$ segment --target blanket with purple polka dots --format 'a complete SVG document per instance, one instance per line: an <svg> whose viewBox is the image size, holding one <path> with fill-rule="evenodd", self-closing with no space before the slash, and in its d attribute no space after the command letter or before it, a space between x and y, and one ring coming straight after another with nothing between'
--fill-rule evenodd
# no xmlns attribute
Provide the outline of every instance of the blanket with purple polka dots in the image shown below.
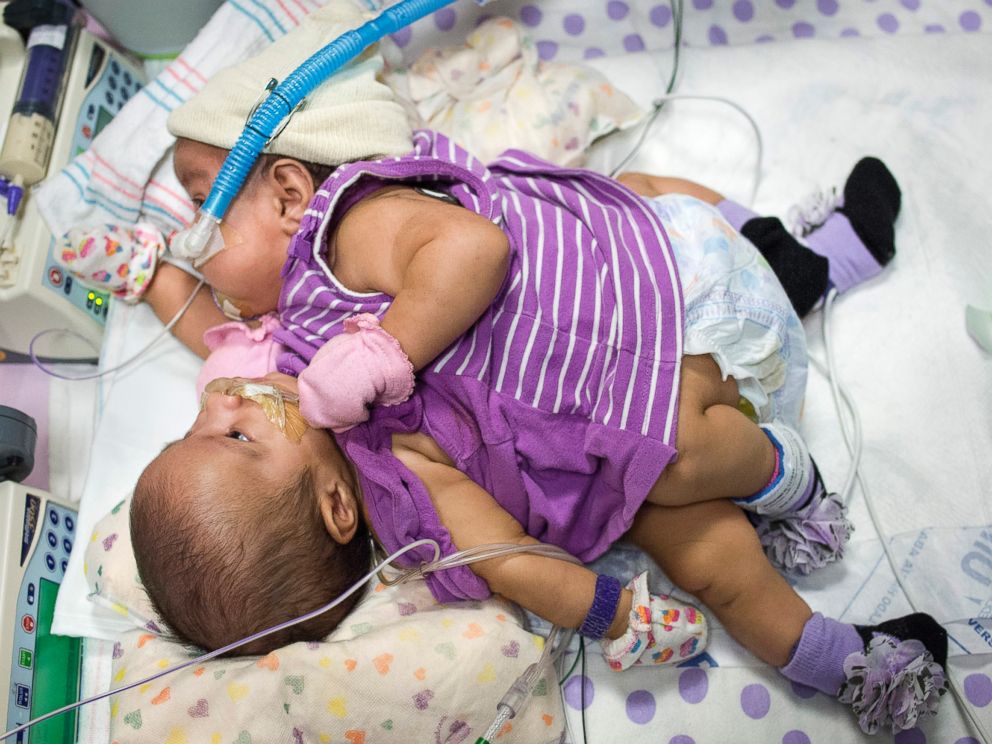
<svg viewBox="0 0 992 744"><path fill-rule="evenodd" d="M992 31L992 2L988 0L684 0L682 39L687 47L754 44L797 39L825 39L902 34L932 34ZM504 15L520 22L535 40L541 60L572 61L646 51L650 52L672 48L674 19L670 0L595 0L579 3L568 0L496 0L490 4L454 3L392 37L407 59L413 59L426 47L458 44L479 22L493 15Z"/></svg>

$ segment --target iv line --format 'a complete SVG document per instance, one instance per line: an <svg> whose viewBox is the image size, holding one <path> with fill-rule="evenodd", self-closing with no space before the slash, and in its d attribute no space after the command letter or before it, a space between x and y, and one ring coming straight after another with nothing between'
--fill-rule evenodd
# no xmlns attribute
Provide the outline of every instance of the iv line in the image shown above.
<svg viewBox="0 0 992 744"><path fill-rule="evenodd" d="M752 188L749 203L753 206L760 183L764 149L763 140L760 129L756 121L744 107L730 99L720 96L696 94L666 94L656 99L653 103L654 108L648 117L638 141L630 153L616 166L612 170L609 175L613 177L630 162L643 145L648 132L661 110L664 103L670 100L710 100L724 103L732 107L744 116L754 132L757 146L757 154Z"/></svg>
<svg viewBox="0 0 992 744"><path fill-rule="evenodd" d="M56 328L43 331L35 335L30 341L28 352L33 363L46 374L63 380L79 381L99 378L117 371L131 364L146 353L171 331L192 304L200 290L205 284L205 280L200 279L193 291L178 311L163 328L145 347L123 362L109 369L94 373L76 376L64 375L45 366L34 350L35 344L39 339L53 333L64 333L86 340L82 335L69 329L60 329Z"/></svg>
<svg viewBox="0 0 992 744"><path fill-rule="evenodd" d="M48 719L148 683L167 675L210 660L256 640L311 619L332 609L356 592L392 562L415 548L427 546L432 548L434 555L432 561L405 572L400 581L423 577L425 573L488 559L507 554L533 552L572 562L580 562L576 558L557 547L545 544L533 545L501 544L482 545L441 558L439 543L430 539L421 539L402 547L375 565L357 582L331 602L308 613L258 632L215 650L180 663L142 679L70 704L44 714L0 735L1 742ZM554 625L538 662L530 665L514 683L497 706L499 715L506 715L503 721L514 716L522 707L545 665L567 645L567 639L556 646L553 642L563 630Z"/></svg>
<svg viewBox="0 0 992 744"><path fill-rule="evenodd" d="M833 314L833 304L838 294L836 288L831 288L827 294L822 311L822 333L826 358L825 364L809 354L809 359L828 380L830 384L841 432L852 461L841 497L843 502L847 505L854 480L860 486L869 515L881 543L885 557L900 589L914 612L920 611L901 576L871 499L868 489L859 469L863 443L860 417L851 397L838 379L830 332L830 325ZM944 670L949 689L984 744L990 744L992 740L981 722L975 715L950 672L949 660ZM842 412L842 400L850 416L853 433L849 431Z"/></svg>

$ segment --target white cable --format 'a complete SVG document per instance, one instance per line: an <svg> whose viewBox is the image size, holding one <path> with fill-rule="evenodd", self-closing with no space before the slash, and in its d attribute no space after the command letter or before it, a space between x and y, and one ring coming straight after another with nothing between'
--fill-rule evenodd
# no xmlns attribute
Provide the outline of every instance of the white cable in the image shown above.
<svg viewBox="0 0 992 744"><path fill-rule="evenodd" d="M920 611L902 578L892 554L865 482L859 470L862 445L862 436L860 420L852 399L840 384L832 351L830 329L834 301L838 293L834 287L828 292L822 311L822 332L827 361L826 371L821 363L810 355L810 359L829 380L840 427L847 448L853 462L844 488L849 488L853 481L852 474L856 476L871 520L882 545L883 551L898 585L913 611ZM944 670L950 691L982 740L984 744L992 744L992 740L981 721L976 717L961 690L951 675L949 662ZM854 428L853 434L848 432L841 406L842 398L850 414ZM847 503L846 497L842 491L842 499Z"/></svg>
<svg viewBox="0 0 992 744"><path fill-rule="evenodd" d="M861 419L852 398L840 381L836 368L830 331L830 323L833 313L833 304L837 294L834 288L828 292L822 311L822 330L826 359L826 365L811 354L809 356L810 361L829 382L840 429L851 461L840 495L841 501L845 506L849 505L853 490L853 484L856 479L864 492L864 483L859 471L863 445ZM843 418L843 412L846 409L853 425L853 434L849 433Z"/></svg>
<svg viewBox="0 0 992 744"><path fill-rule="evenodd" d="M417 547L430 546L435 554L433 559L417 568L404 572L393 584L421 577L426 573L507 555L525 552L543 555L577 563L582 562L556 546L544 544L520 545L513 543L481 545L441 558L439 543L430 539L421 539L406 545L380 561L362 578L331 602L305 614L239 640L220 648L174 666L137 681L76 702L45 714L0 735L2 741L48 719L88 704L151 682L164 676L215 658L254 641L311 619L332 609L353 594L398 558ZM500 704L498 714L508 707L510 712L503 722L519 712L546 666L558 661L571 639L573 631L553 626L538 662L529 666L506 694Z"/></svg>
<svg viewBox="0 0 992 744"><path fill-rule="evenodd" d="M535 686L547 670L552 668L570 642L574 630L563 630L560 626L554 625L546 640L541 656L538 661L528 666L525 670L514 682L498 703L496 716L480 741L489 742L495 740L506 721L514 718L528 701Z"/></svg>
<svg viewBox="0 0 992 744"><path fill-rule="evenodd" d="M38 368L45 373L56 378L73 381L79 381L99 378L117 371L129 365L141 357L168 334L192 304L200 289L205 285L205 280L201 278L191 294L179 310L155 337L148 344L135 354L123 362L109 369L94 373L76 376L64 375L46 367L36 354L34 350L35 343L41 338L53 333L63 333L71 335L86 341L82 335L69 329L50 329L37 334L30 340L28 352L31 359Z"/></svg>
<svg viewBox="0 0 992 744"><path fill-rule="evenodd" d="M615 177L618 172L633 158L643 144L649 129L653 124L665 102L671 100L710 100L724 103L732 107L745 117L754 131L757 145L757 155L752 188L749 205L753 206L760 183L764 149L762 136L758 125L754 118L740 105L730 99L724 97L698 94L665 94L654 101L654 107L642 132L640 139L631 152L610 173L611 177Z"/></svg>
<svg viewBox="0 0 992 744"><path fill-rule="evenodd" d="M361 588L389 563L415 548L427 545L433 547L436 560L440 553L440 548L434 540L425 539L413 542L399 549L375 566L361 579L330 603L310 612L197 657L178 664L137 681L90 697L62 707L31 720L1 735L0 742L20 733L39 723L61 714L148 683L167 675L212 659L253 641L294 625L304 622L332 609Z"/></svg>

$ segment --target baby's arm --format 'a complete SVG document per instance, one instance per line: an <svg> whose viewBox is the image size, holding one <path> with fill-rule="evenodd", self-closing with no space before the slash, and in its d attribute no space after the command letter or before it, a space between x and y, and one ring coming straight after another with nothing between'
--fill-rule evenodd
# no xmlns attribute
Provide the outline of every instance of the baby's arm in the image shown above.
<svg viewBox="0 0 992 744"><path fill-rule="evenodd" d="M393 436L393 450L398 459L424 482L440 518L459 550L492 543L540 544L536 540L526 535L521 525L494 500L492 496L454 467L452 462L428 436L415 434ZM579 628L589 611L594 599L597 575L583 566L544 556L524 553L472 563L469 568L489 584L490 589L555 624L570 628ZM618 638L627 630L632 598L631 591L623 589L617 610L607 633L607 638Z"/></svg>
<svg viewBox="0 0 992 744"><path fill-rule="evenodd" d="M503 282L508 266L509 246L503 231L489 220L462 207L433 198L404 187L388 187L366 198L346 213L332 241L330 260L335 276L353 291L382 292L395 298L381 321L382 328L398 340L416 370L423 368L475 323L494 299Z"/></svg>
<svg viewBox="0 0 992 744"><path fill-rule="evenodd" d="M168 323L188 299L199 281L194 276L169 263L161 262L142 298L149 304L159 319L164 323ZM200 357L205 359L211 353L203 340L204 332L210 328L226 322L228 320L218 308L211 297L209 288L205 285L200 288L194 301L172 329L173 335Z"/></svg>

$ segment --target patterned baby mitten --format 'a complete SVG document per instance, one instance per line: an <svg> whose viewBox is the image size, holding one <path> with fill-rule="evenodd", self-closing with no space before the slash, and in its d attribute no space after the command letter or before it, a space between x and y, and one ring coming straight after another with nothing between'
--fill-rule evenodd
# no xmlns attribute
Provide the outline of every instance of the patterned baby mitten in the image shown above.
<svg viewBox="0 0 992 744"><path fill-rule="evenodd" d="M381 327L377 317L367 312L349 318L343 322L344 331L331 339L319 350L299 377L300 410L307 422L315 428L327 428L337 432L343 432L368 419L368 407L375 405L396 405L408 399L414 390L414 372L412 364L397 340Z"/></svg>
<svg viewBox="0 0 992 744"><path fill-rule="evenodd" d="M130 225L105 224L93 227L75 227L55 243L54 254L57 261L84 284L95 289L106 291L130 304L138 302L151 281L159 258L166 248L166 238L159 229L146 221Z"/></svg>
<svg viewBox="0 0 992 744"><path fill-rule="evenodd" d="M611 669L615 671L623 671L634 665L649 665L676 664L694 657L703 651L707 645L708 627L706 618L700 610L666 595L651 595L648 590L647 573L643 572L628 583L627 587L633 594L628 627L624 634L615 640L603 639L601 643L604 657Z"/></svg>

